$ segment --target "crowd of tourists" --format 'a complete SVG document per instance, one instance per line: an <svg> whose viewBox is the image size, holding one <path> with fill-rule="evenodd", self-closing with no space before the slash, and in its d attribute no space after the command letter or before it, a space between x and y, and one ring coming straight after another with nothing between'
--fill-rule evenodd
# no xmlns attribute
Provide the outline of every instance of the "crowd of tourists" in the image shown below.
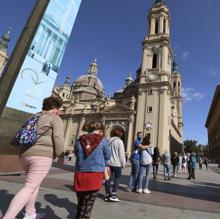
<svg viewBox="0 0 220 219"><path fill-rule="evenodd" d="M18 132L15 138L16 146L20 148L20 159L26 173L25 183L22 189L15 195L2 219L14 219L21 210L25 208L24 219L36 219L45 218L41 215L36 213L35 204L40 186L43 180L47 175L52 165L53 159L58 158L58 165L62 165L65 159L70 161L73 155L71 151L64 151L64 134L61 117L59 117L62 104L61 98L52 96L44 99L43 103L42 112L35 115L25 122ZM108 141L104 136L104 126L101 121L87 120L81 130L85 133L77 139L74 149L74 153L76 158L73 190L76 194L78 202L75 215L75 219L89 219L91 214L96 197L104 182L106 195L104 199L107 202L116 202L120 201L117 195L118 188L122 177L122 170L126 165L125 147L122 139L123 133L123 129L119 126L113 130L111 138ZM194 152L179 154L175 151L172 155L166 150L162 155L158 147L153 147L150 141L150 135L143 136L143 132L138 132L136 140L134 141L132 153L130 158L131 166L131 171L128 182L127 192L132 192L150 194L149 185L150 174L153 170L153 180L158 180L158 174L159 166L163 164L163 176L165 181L171 180L171 166L172 168L172 177L176 177L178 173L189 174L188 179L195 179L195 174L197 158ZM203 162L208 169L208 159L199 158L199 165L201 169Z"/></svg>

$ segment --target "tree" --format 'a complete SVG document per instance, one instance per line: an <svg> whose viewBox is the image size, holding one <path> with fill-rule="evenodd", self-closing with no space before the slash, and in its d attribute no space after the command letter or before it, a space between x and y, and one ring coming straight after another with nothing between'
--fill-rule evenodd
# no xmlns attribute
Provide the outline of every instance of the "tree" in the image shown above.
<svg viewBox="0 0 220 219"><path fill-rule="evenodd" d="M199 143L195 140L187 140L189 139L186 140L182 143L184 143L184 149L185 151L189 151L189 152L193 151L203 156L208 156L208 145L197 144Z"/></svg>
<svg viewBox="0 0 220 219"><path fill-rule="evenodd" d="M197 149L197 143L199 143L195 140L187 140L189 139L186 140L183 142L185 150L188 151L195 151L196 153Z"/></svg>

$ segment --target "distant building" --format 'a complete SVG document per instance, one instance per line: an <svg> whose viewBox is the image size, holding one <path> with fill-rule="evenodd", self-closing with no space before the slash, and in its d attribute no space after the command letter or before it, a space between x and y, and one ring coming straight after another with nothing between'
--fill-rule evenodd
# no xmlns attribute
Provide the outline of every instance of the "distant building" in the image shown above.
<svg viewBox="0 0 220 219"><path fill-rule="evenodd" d="M7 63L9 58L7 48L8 50L8 44L10 41L10 35L11 29L9 29L9 31L7 33L2 35L0 41L0 78L2 73L4 69L4 68Z"/></svg>
<svg viewBox="0 0 220 219"><path fill-rule="evenodd" d="M208 130L208 139L209 153L209 157L210 159L218 161L220 164L220 86L219 84L216 88L215 92L210 109L208 115L207 120L205 125Z"/></svg>
<svg viewBox="0 0 220 219"><path fill-rule="evenodd" d="M59 86L60 85L56 85L53 89L52 93L53 95L57 95L61 97L62 97L62 98L64 102L69 100L70 99L71 87L71 77L69 76L67 76L65 81L63 85Z"/></svg>
<svg viewBox="0 0 220 219"><path fill-rule="evenodd" d="M63 119L65 130L65 145L66 149L71 149L75 141L79 136L85 120L88 119L98 118L102 120L105 126L105 133L107 138L111 137L112 131L119 126L124 130L124 134L123 139L128 157L132 151L132 145L137 132L141 131L145 134L150 134L152 145L160 148L161 154L165 151L182 151L182 130L183 126L182 107L182 80L170 43L170 29L171 21L169 9L163 0L157 0L150 9L148 17L149 32L142 42L143 52L142 64L138 69L136 73L136 77L134 81L130 74L125 80L123 88L115 92L113 97L108 96L104 97L104 88L102 83L98 77L98 66L95 60L89 67L88 72L74 81L72 87L68 82L61 86L55 86L54 93L59 93L61 97L65 100L64 107L65 109Z"/></svg>

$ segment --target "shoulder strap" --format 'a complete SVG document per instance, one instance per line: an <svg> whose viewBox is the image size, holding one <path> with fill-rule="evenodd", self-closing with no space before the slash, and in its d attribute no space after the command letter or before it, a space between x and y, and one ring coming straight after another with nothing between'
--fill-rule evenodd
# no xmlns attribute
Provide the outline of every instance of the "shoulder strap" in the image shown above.
<svg viewBox="0 0 220 219"><path fill-rule="evenodd" d="M39 135L37 138L37 140L41 138L43 136L51 129L53 128L51 127L48 128L48 129L41 133ZM34 114L38 116L38 120L40 116L41 117L43 114L44 113L40 112L36 114ZM50 123L52 121L51 119Z"/></svg>
<svg viewBox="0 0 220 219"><path fill-rule="evenodd" d="M152 157L152 155L148 150L147 148L146 150L151 157Z"/></svg>
<svg viewBox="0 0 220 219"><path fill-rule="evenodd" d="M116 140L118 139L117 136L116 138L112 140L109 144L109 146Z"/></svg>

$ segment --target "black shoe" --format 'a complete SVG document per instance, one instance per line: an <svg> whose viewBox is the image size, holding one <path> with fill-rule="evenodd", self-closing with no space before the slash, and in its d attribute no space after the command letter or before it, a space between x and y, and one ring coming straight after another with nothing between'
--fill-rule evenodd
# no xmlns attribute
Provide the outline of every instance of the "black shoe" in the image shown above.
<svg viewBox="0 0 220 219"><path fill-rule="evenodd" d="M108 195L106 195L104 199L105 202L110 202L110 196Z"/></svg>
<svg viewBox="0 0 220 219"><path fill-rule="evenodd" d="M169 178L168 176L168 180L171 180L170 176Z"/></svg>

